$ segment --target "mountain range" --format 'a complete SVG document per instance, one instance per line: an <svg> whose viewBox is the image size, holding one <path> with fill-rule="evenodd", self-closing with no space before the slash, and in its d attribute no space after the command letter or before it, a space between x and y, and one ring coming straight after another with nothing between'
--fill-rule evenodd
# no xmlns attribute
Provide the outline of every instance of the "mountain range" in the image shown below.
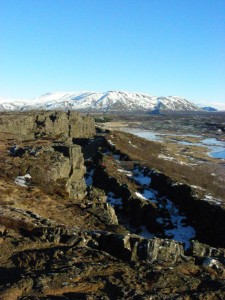
<svg viewBox="0 0 225 300"><path fill-rule="evenodd" d="M119 112L148 111L198 111L203 110L198 106L183 98L182 97L174 96L163 97L151 96L147 94L126 92L122 91L109 91L107 92L62 92L48 93L36 98L29 100L8 100L0 99L0 111L15 111L38 110L76 110L88 112Z"/></svg>

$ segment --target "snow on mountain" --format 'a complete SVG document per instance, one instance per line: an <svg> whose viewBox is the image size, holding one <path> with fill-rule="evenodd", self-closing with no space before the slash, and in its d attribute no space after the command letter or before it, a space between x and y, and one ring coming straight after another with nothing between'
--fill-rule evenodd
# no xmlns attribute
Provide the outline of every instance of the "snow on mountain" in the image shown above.
<svg viewBox="0 0 225 300"><path fill-rule="evenodd" d="M169 96L167 97L159 97L157 101L157 104L156 109L165 110L181 111L186 110L190 111L193 110L201 110L196 105L185 99L181 97L175 96Z"/></svg>
<svg viewBox="0 0 225 300"><path fill-rule="evenodd" d="M20 110L20 108L26 105L26 102L24 100L12 99L6 99L0 98L0 111L15 111Z"/></svg>
<svg viewBox="0 0 225 300"><path fill-rule="evenodd" d="M47 110L65 110L69 109L74 110L78 110L91 112L96 111L100 111L104 112L109 111L121 111L125 112L138 111L168 110L170 111L197 110L201 110L199 107L181 97L174 96L164 97L158 97L140 93L134 93L119 91L109 91L105 93L101 92L90 92L87 91L83 92L64 92L48 93L36 98L30 100L16 101L9 101L5 102L0 100L0 111L17 110L40 110L38 109Z"/></svg>

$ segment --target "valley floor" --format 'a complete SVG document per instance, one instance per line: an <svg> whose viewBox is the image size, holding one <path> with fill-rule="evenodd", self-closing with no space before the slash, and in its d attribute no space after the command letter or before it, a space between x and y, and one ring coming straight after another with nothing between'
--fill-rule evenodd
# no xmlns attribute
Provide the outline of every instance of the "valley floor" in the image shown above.
<svg viewBox="0 0 225 300"><path fill-rule="evenodd" d="M141 161L177 180L189 184L198 193L205 194L208 199L213 199L218 198L218 202L225 202L225 123L224 121L225 113L198 114L189 114L191 115L179 114L172 114L155 116L149 115L150 116L143 115L135 116L131 115L119 116L109 115L110 122L102 123L98 123L99 126L107 130L116 131L121 135L120 141L123 141L123 132L132 134L127 139L124 137L126 141L123 146L121 142L118 143L118 139L111 141L117 142L116 146L120 148L127 153L132 153L138 157ZM147 146L143 146L147 149L141 153L138 149L138 143L140 144L138 137L144 138L145 140L154 142L152 146L156 151L149 150Z"/></svg>

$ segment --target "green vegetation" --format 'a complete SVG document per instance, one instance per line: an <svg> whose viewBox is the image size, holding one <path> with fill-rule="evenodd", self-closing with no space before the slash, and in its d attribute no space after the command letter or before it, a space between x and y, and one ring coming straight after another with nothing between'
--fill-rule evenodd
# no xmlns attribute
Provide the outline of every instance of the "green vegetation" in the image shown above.
<svg viewBox="0 0 225 300"><path fill-rule="evenodd" d="M109 122L112 120L108 117L94 117L95 122L100 123L104 123Z"/></svg>

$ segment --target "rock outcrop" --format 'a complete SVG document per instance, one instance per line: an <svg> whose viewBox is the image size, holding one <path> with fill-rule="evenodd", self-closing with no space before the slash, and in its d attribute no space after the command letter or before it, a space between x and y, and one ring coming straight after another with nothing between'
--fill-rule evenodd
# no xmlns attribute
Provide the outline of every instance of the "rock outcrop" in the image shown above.
<svg viewBox="0 0 225 300"><path fill-rule="evenodd" d="M92 137L95 133L94 121L92 117L85 115L83 116L78 113L74 112L53 112L39 112L37 113L33 112L19 113L15 114L9 113L1 114L0 119L0 132L7 134L12 138L12 137L24 140L24 139L43 138L52 138L61 139L66 140L68 137L73 138L88 138Z"/></svg>
<svg viewBox="0 0 225 300"><path fill-rule="evenodd" d="M82 200L86 194L86 185L84 180L84 176L86 169L84 165L84 161L80 146L76 145L63 146L64 152L68 153L68 156L62 153L54 150L54 145L34 147L27 145L27 146L15 148L15 147L10 148L12 157L15 157L16 163L16 167L13 172L19 176L29 174L31 177L32 184L41 186L45 190L50 193L60 192L62 194L67 192L69 197Z"/></svg>
<svg viewBox="0 0 225 300"><path fill-rule="evenodd" d="M69 178L66 184L66 188L68 192L70 197L79 199L83 199L86 193L86 185L84 180L84 176L86 171L86 169L84 165L84 161L83 156L81 151L81 147L77 145L74 145L69 147L70 170L67 178Z"/></svg>
<svg viewBox="0 0 225 300"><path fill-rule="evenodd" d="M149 263L155 262L155 261L173 264L182 260L184 256L184 251L183 246L179 243L172 240L161 239L157 238L151 239L147 239L141 238L137 235L132 234L124 235L101 233L95 233L92 235L95 241L95 245L98 245L99 249L103 250L116 257L125 260L129 262L134 261L145 261Z"/></svg>
<svg viewBox="0 0 225 300"><path fill-rule="evenodd" d="M67 192L69 196L74 199L83 199L86 194L86 187L84 179L85 169L83 156L80 146L73 144L73 139L80 138L91 138L95 133L94 120L89 116L82 116L75 112L42 112L38 113L30 113L11 115L13 114L4 114L0 116L0 130L7 138L19 141L21 145L15 145L10 147L10 155L15 158L13 172L18 176L22 176L26 174L30 174L32 183L41 186L50 193L58 192L60 193ZM43 139L46 141L38 145L33 141Z"/></svg>
<svg viewBox="0 0 225 300"><path fill-rule="evenodd" d="M167 195L186 212L190 219L194 221L197 232L198 239L203 243L207 243L212 244L216 247L225 247L224 231L223 229L225 226L225 209L221 206L213 202L209 202L202 200L194 194L190 186L186 184L176 184L167 176L161 173L154 173L152 176L151 187L158 190L160 194L158 195Z"/></svg>

